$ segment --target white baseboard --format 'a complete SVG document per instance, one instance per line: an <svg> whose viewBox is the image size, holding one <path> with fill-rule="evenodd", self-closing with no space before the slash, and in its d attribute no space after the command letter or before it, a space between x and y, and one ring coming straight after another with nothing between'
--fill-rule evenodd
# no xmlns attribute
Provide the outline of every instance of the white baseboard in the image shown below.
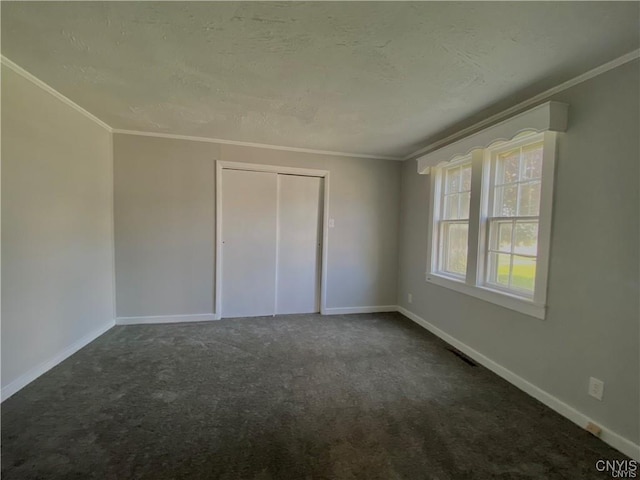
<svg viewBox="0 0 640 480"><path fill-rule="evenodd" d="M213 313L209 314L190 314L180 315L158 316L117 317L115 321L116 325L156 324L169 323L198 322L220 320L220 316ZM345 314L368 313L394 312L399 309L396 305L387 305L383 306L346 307L334 308L327 308L321 313L324 315L338 315Z"/></svg>
<svg viewBox="0 0 640 480"><path fill-rule="evenodd" d="M538 400L561 415L583 428L590 422L597 424L602 428L601 440L633 459L640 461L640 446L607 428L545 391L538 387L448 334L412 312L398 306L397 311L440 338L521 390Z"/></svg>
<svg viewBox="0 0 640 480"><path fill-rule="evenodd" d="M33 381L94 340L112 328L116 324L111 321L103 326L86 335L50 359L31 369L1 389L1 401L4 401Z"/></svg>
<svg viewBox="0 0 640 480"><path fill-rule="evenodd" d="M218 315L212 313L210 314L191 314L181 315L159 316L148 316L126 317L117 317L114 324L119 325L155 324L174 323L196 322L211 321L220 319Z"/></svg>
<svg viewBox="0 0 640 480"><path fill-rule="evenodd" d="M347 314L368 313L372 313L393 312L398 311L398 307L395 305L387 305L383 306L373 306L351 307L325 308L322 314L325 315L338 315Z"/></svg>

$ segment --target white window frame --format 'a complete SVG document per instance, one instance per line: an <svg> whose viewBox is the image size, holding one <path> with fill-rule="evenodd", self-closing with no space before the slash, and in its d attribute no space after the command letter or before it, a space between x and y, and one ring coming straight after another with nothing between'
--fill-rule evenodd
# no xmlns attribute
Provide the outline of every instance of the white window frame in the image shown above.
<svg viewBox="0 0 640 480"><path fill-rule="evenodd" d="M419 173L430 173L430 198L426 281L541 319L545 319L546 309L549 257L550 253L553 197L558 132L566 128L567 105L550 102L516 117L518 121L512 122L516 131L509 135L500 134L509 126L509 120L479 133L474 138L462 140L459 146L454 145L443 148L447 160L442 161L442 155L435 151L418 159ZM487 263L488 247L489 196L492 192L493 179L495 175L493 154L499 149L530 143L543 140L543 160L542 164L536 276L533 296L523 295L488 284L485 279L485 270ZM463 280L437 272L438 239L434 232L438 218L441 182L440 172L443 165L456 163L470 156L472 163L471 196L470 202L467 273ZM548 115L546 128L536 128L536 119L541 120L540 111L543 107ZM534 128L523 128L523 117L533 120ZM450 156L456 149L471 153ZM478 136L483 139L484 145L478 146ZM490 141L506 137L512 140ZM477 148L468 149L468 145L473 145Z"/></svg>
<svg viewBox="0 0 640 480"><path fill-rule="evenodd" d="M442 220L444 208L443 201L444 196L442 191L444 181L443 174L445 170L452 167L456 167L471 161L471 155L461 158L446 165L446 167L440 168L435 172L436 180L436 187L433 198L433 213L431 226L433 226L433 254L432 258L434 270L441 276L458 281L463 280L462 276L440 269L440 261L443 257L442 246L440 241L441 231L441 222L446 221L452 223L470 223L471 211L469 211L469 219L460 219Z"/></svg>

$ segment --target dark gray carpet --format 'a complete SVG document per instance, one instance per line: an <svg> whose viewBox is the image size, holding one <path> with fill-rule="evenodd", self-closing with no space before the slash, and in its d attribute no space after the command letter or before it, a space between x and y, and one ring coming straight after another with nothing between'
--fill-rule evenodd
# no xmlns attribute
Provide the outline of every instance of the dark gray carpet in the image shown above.
<svg viewBox="0 0 640 480"><path fill-rule="evenodd" d="M116 327L2 404L2 479L261 479L578 479L609 478L594 469L595 460L626 458L484 368L471 366L447 350L448 346L401 315L394 313L324 317L309 315L230 320L210 323Z"/></svg>

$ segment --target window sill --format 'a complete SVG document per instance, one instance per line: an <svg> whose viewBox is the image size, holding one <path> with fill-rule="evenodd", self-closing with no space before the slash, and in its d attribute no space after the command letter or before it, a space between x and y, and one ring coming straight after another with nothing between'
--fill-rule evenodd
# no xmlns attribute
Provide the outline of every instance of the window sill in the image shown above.
<svg viewBox="0 0 640 480"><path fill-rule="evenodd" d="M543 320L545 319L546 309L544 305L539 305L527 300L485 287L469 285L460 280L456 280L442 275L431 273L427 273L426 278L427 282L451 289L470 296L531 316Z"/></svg>

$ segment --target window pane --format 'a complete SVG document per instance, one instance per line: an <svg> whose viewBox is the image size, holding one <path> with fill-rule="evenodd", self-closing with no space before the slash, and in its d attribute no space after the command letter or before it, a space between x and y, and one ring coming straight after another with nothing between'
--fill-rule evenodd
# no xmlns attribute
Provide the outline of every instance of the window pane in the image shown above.
<svg viewBox="0 0 640 480"><path fill-rule="evenodd" d="M541 177L543 150L543 146L542 142L537 144L524 146L522 151L524 164L523 167L523 180L536 179Z"/></svg>
<svg viewBox="0 0 640 480"><path fill-rule="evenodd" d="M517 182L520 176L519 172L520 166L520 150L519 148L498 155L497 161L498 167L498 175L496 181L497 184L501 184Z"/></svg>
<svg viewBox="0 0 640 480"><path fill-rule="evenodd" d="M471 191L471 164L467 164L462 166L461 173L461 191Z"/></svg>
<svg viewBox="0 0 640 480"><path fill-rule="evenodd" d="M502 251L506 252L510 252L511 250L512 224L510 221L509 223L503 222L497 223L498 232L497 237L497 242L496 249Z"/></svg>
<svg viewBox="0 0 640 480"><path fill-rule="evenodd" d="M516 186L495 187L494 208L494 216L516 216L517 212L517 203L518 187Z"/></svg>
<svg viewBox="0 0 640 480"><path fill-rule="evenodd" d="M510 254L489 253L488 278L488 282L507 287L509 286L510 262Z"/></svg>
<svg viewBox="0 0 640 480"><path fill-rule="evenodd" d="M517 253L529 255L537 255L538 224L538 222L517 222L516 224L514 240L514 252Z"/></svg>
<svg viewBox="0 0 640 480"><path fill-rule="evenodd" d="M443 263L442 270L451 273L458 274L463 276L466 274L467 254L468 224L449 224L445 223L443 226L443 247L442 245Z"/></svg>
<svg viewBox="0 0 640 480"><path fill-rule="evenodd" d="M527 291L528 292L533 293L535 284L536 266L536 259L514 255L513 262L513 267L511 287Z"/></svg>
<svg viewBox="0 0 640 480"><path fill-rule="evenodd" d="M519 204L518 215L523 216L539 216L540 192L540 182L536 182L531 184L520 184L518 204Z"/></svg>
<svg viewBox="0 0 640 480"><path fill-rule="evenodd" d="M446 170L445 179L445 193L455 193L459 192L460 182L460 167L455 167Z"/></svg>
<svg viewBox="0 0 640 480"><path fill-rule="evenodd" d="M462 193L460 195L459 214L459 218L462 219L468 219L469 217L470 194L471 193Z"/></svg>
<svg viewBox="0 0 640 480"><path fill-rule="evenodd" d="M444 214L443 219L447 220L454 219L458 219L458 195L449 195L445 196L444 201L445 202L444 207Z"/></svg>

